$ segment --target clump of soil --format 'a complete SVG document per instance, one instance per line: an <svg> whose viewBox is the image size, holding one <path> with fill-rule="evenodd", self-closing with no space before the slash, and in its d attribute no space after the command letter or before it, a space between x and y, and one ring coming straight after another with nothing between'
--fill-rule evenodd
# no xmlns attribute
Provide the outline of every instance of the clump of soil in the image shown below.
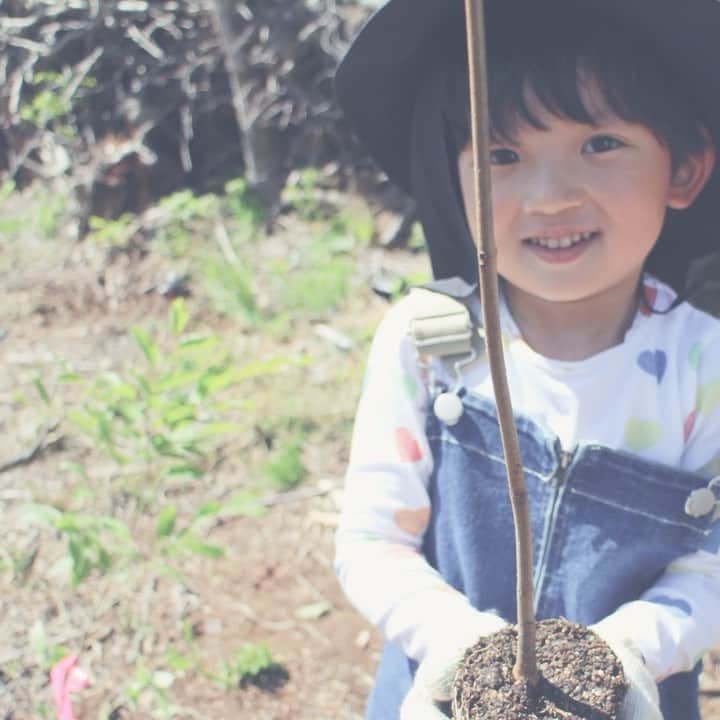
<svg viewBox="0 0 720 720"><path fill-rule="evenodd" d="M537 628L537 661L540 677L537 687L531 688L525 683L513 681L512 669L516 659L517 633L515 626L509 626L490 636L481 639L467 651L456 677L453 688L452 712L454 720L614 720L618 715L626 690L625 678L619 661L604 641L584 626L561 619L539 621Z"/></svg>

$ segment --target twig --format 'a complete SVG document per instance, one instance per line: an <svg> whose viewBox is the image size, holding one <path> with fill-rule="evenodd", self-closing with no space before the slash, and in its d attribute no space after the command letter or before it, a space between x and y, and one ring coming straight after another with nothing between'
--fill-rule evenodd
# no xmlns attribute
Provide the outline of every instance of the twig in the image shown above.
<svg viewBox="0 0 720 720"><path fill-rule="evenodd" d="M220 248L226 260L232 267L237 269L240 265L240 261L232 245L226 229L222 222L218 222L216 225L214 234Z"/></svg>
<svg viewBox="0 0 720 720"><path fill-rule="evenodd" d="M11 470L21 466L29 464L41 456L44 450L48 447L50 443L45 444L48 437L61 423L57 422L44 430L40 438L34 447L30 451L0 465L0 474Z"/></svg>
<svg viewBox="0 0 720 720"><path fill-rule="evenodd" d="M69 102L73 97L82 83L83 82L98 59L103 53L103 48L96 48L89 56L79 63L77 67L78 73L77 75L68 86L63 96L63 102Z"/></svg>
<svg viewBox="0 0 720 720"><path fill-rule="evenodd" d="M517 585L516 589L518 642L517 659L512 672L516 680L526 680L532 688L537 685L536 633L533 594L532 542L527 493L505 367L499 318L498 284L496 264L497 251L493 236L491 189L489 158L489 133L487 69L483 0L466 0L467 34L470 83L472 140L474 171L475 212L473 220L477 236L481 300L488 357L503 447L515 532Z"/></svg>
<svg viewBox="0 0 720 720"><path fill-rule="evenodd" d="M270 495L260 499L259 503L268 507L287 503L296 502L323 496L329 494L335 488L331 487L325 487L321 488L311 488L303 489Z"/></svg>
<svg viewBox="0 0 720 720"><path fill-rule="evenodd" d="M147 53L156 59L161 59L165 57L165 55L161 48L134 25L131 25L127 31L128 37Z"/></svg>

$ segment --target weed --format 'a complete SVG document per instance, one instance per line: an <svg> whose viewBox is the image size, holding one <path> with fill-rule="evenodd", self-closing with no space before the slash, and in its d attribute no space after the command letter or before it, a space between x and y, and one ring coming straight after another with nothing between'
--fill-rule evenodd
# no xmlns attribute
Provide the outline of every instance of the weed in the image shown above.
<svg viewBox="0 0 720 720"><path fill-rule="evenodd" d="M265 643L247 643L243 644L235 653L230 661L224 660L218 673L208 675L222 687L227 690L239 687L243 688L251 684L257 685L263 689L275 689L285 683L289 676L285 668L273 658L268 647Z"/></svg>
<svg viewBox="0 0 720 720"><path fill-rule="evenodd" d="M22 104L19 110L19 114L22 119L40 128L44 128L55 121L68 115L71 111L72 106L69 91L72 80L72 74L69 70L64 73L50 72L36 72L27 83L37 88L32 100ZM94 77L86 77L83 81L83 87L93 87L95 83ZM70 130L66 128L65 135Z"/></svg>
<svg viewBox="0 0 720 720"><path fill-rule="evenodd" d="M217 257L211 257L206 261L202 271L205 286L215 311L222 315L241 318L249 324L255 324L260 321L261 317L252 287L252 276L249 271L232 265Z"/></svg>
<svg viewBox="0 0 720 720"><path fill-rule="evenodd" d="M26 506L23 518L24 522L32 524L45 524L64 534L67 539L68 552L71 560L71 580L74 588L94 570L105 574L117 558L131 559L139 557L127 525L116 518L63 511L48 505L36 504Z"/></svg>
<svg viewBox="0 0 720 720"><path fill-rule="evenodd" d="M303 481L308 473L302 459L302 453L305 442L305 435L301 433L296 433L282 442L277 450L275 450L271 458L262 467L261 471L264 477L271 485L283 489L291 489Z"/></svg>
<svg viewBox="0 0 720 720"><path fill-rule="evenodd" d="M188 316L184 300L177 299L171 304L168 322L169 336L165 342L141 327L132 328L132 335L147 364L145 371L135 369L123 374L105 372L86 384L87 397L81 409L70 410L68 417L121 467L127 467L137 474L137 460L145 466L140 474L144 483L150 482L151 493L161 478L201 477L205 472L208 453L226 434L243 429L238 423L218 417L220 410L215 398L218 392L254 377L275 372L282 360L237 367L228 351L223 348L218 337L212 334L184 334Z"/></svg>
<svg viewBox="0 0 720 720"><path fill-rule="evenodd" d="M124 691L124 695L130 710L134 711L150 709L151 717L169 720L184 712L181 707L171 702L169 691L175 680L175 673L167 670L150 670L142 660L138 660L135 667L135 675L132 681Z"/></svg>
<svg viewBox="0 0 720 720"><path fill-rule="evenodd" d="M419 251L425 248L426 242L422 226L419 222L415 222L411 229L408 241L408 248L412 250Z"/></svg>
<svg viewBox="0 0 720 720"><path fill-rule="evenodd" d="M214 558L223 557L224 549L203 539L208 522L218 515L259 517L265 510L252 492L241 492L223 501L203 503L190 517L180 517L175 503L158 506L159 488L204 477L212 453L226 436L248 426L234 418L248 403L223 403L217 396L229 387L272 374L291 363L285 358L251 362L238 366L215 334L187 333L190 317L183 298L174 300L170 307L164 335L137 326L130 331L145 362L145 369L134 368L124 373L106 372L87 380L71 372L62 373L60 380L82 385L86 395L81 405L69 408L65 414L92 442L95 447L115 462L123 494L133 493L139 500L140 517L154 517L155 531L144 547L136 547L134 528L115 517L82 513L65 508L37 504L27 508L27 519L50 526L66 536L74 587L92 572L106 573L119 561L150 561L162 571L174 572L168 561L191 554ZM291 486L304 477L298 442L280 454L270 472L280 486ZM79 476L84 484L68 500L82 504L90 491L86 470L76 463L65 469ZM39 376L33 380L36 392L46 407L53 401Z"/></svg>
<svg viewBox="0 0 720 720"><path fill-rule="evenodd" d="M126 213L115 219L107 219L96 216L91 216L88 222L90 231L86 239L99 245L104 248L115 248L127 245L134 229L135 218L131 213Z"/></svg>
<svg viewBox="0 0 720 720"><path fill-rule="evenodd" d="M58 661L69 654L70 650L67 647L57 644L50 643L44 623L38 619L33 624L28 632L28 645L30 650L35 657L37 661L44 670L48 670Z"/></svg>
<svg viewBox="0 0 720 720"><path fill-rule="evenodd" d="M324 217L323 207L318 198L317 186L320 174L316 168L306 168L300 171L292 173L283 192L284 201L296 210L301 219L307 222L315 221Z"/></svg>
<svg viewBox="0 0 720 720"><path fill-rule="evenodd" d="M210 194L195 196L190 189L179 191L163 198L157 205L164 220L156 230L156 242L166 249L172 258L179 258L187 255L198 237L202 237L206 230L203 226L205 221L217 217L220 209L220 203L217 196Z"/></svg>
<svg viewBox="0 0 720 720"><path fill-rule="evenodd" d="M321 259L311 267L293 272L286 276L281 296L281 306L286 310L309 315L321 315L338 307L347 297L349 279L355 270L351 259L326 257Z"/></svg>
<svg viewBox="0 0 720 720"><path fill-rule="evenodd" d="M248 229L254 233L266 220L266 213L263 207L252 195L248 188L247 182L244 178L240 177L227 182L224 187L225 194L222 200L223 209L242 227Z"/></svg>

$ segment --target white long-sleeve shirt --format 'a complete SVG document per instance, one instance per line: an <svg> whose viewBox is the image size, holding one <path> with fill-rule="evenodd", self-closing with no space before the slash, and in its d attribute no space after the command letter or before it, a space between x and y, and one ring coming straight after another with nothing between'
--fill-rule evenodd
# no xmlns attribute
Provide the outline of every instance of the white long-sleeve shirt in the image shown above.
<svg viewBox="0 0 720 720"><path fill-rule="evenodd" d="M428 401L427 376L408 333L414 302L412 293L387 312L373 340L356 418L341 521L337 535L336 570L346 593L355 606L411 657L421 661L431 646L448 638L448 619L469 617L469 602L445 582L420 553L431 510L427 486L434 465L424 433ZM557 361L541 356L524 342L506 306L500 307L507 373L514 411L553 431L567 451L581 442L599 444L683 469L720 477L720 320L682 303L666 314L650 313L640 308L622 343L581 361ZM720 555L703 551L676 560L640 600L625 605L615 613L643 654L655 678L690 669L709 648L720 643ZM483 396L493 398L488 364L482 360L462 374L462 385ZM647 276L644 289L654 308L669 308L675 297L670 288ZM438 363L434 371L451 386L455 382Z"/></svg>

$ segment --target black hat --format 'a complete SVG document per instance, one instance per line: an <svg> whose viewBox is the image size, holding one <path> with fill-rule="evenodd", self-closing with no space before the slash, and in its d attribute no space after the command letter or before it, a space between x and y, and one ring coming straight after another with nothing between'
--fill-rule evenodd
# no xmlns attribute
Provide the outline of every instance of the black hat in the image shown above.
<svg viewBox="0 0 720 720"><path fill-rule="evenodd" d="M460 203L457 182L441 121L424 133L418 122L428 125L427 118L418 121L418 106L423 104L422 96L433 81L434 69L450 58L461 58L465 51L464 0L388 0L364 25L336 70L336 94L349 124L387 175L417 200L435 277L458 275L473 283L477 278L475 252ZM495 22L502 19L523 25L531 11L552 17L556 13L559 23L569 6L576 12L586 8L630 27L637 27L668 63L700 109L720 155L720 0L486 0L486 17L489 36ZM675 244L661 240L651 256L650 268L664 280L682 291L689 261L720 248L720 173L717 168L708 185L688 211L667 214ZM417 150L424 152L433 143L430 133L443 144L423 160L428 173L417 172ZM438 111L427 100L422 110L426 114Z"/></svg>

